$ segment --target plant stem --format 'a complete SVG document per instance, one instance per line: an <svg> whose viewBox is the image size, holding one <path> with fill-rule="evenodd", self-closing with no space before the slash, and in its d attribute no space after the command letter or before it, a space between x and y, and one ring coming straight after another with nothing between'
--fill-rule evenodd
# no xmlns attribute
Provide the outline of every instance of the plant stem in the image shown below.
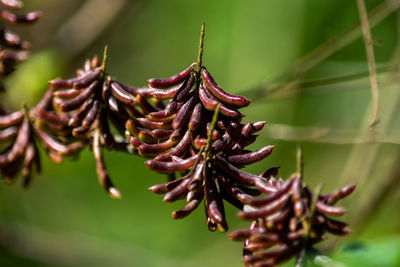
<svg viewBox="0 0 400 267"><path fill-rule="evenodd" d="M250 88L250 90L244 91L243 94L253 95L253 98L260 101L263 97L268 96L286 87L289 83L285 83L271 86L272 82L296 80L302 77L306 73L325 60L356 40L361 36L361 24L357 22L357 24L349 28L341 34L323 43L300 59L288 69L270 81L261 84L254 88ZM368 17L371 29L372 28L377 25L400 7L400 1L387 0L371 11Z"/></svg>
<svg viewBox="0 0 400 267"><path fill-rule="evenodd" d="M207 159L209 155L211 150L212 144L212 134L215 128L218 118L220 106L220 104L218 104L214 112L212 120L208 134L206 146L206 157Z"/></svg>
<svg viewBox="0 0 400 267"><path fill-rule="evenodd" d="M303 247L297 256L296 261L294 266L297 267L301 267L303 266L303 262L305 258L306 253L306 249L304 248Z"/></svg>
<svg viewBox="0 0 400 267"><path fill-rule="evenodd" d="M108 57L108 48L107 44L104 48L103 54L102 65L101 76L100 74L101 79L103 79L105 75L107 63Z"/></svg>
<svg viewBox="0 0 400 267"><path fill-rule="evenodd" d="M297 145L296 152L296 176L302 179L303 179L303 161L302 150L300 145Z"/></svg>
<svg viewBox="0 0 400 267"><path fill-rule="evenodd" d="M312 227L312 223L314 218L316 207L316 203L317 205L318 198L322 190L323 185L319 184L316 189L313 195L312 202L311 204L309 217L302 221L303 228L305 231L304 235L303 246L297 257L295 265L295 267L302 267L306 255L308 242L309 240L310 234Z"/></svg>
<svg viewBox="0 0 400 267"><path fill-rule="evenodd" d="M371 91L372 97L372 105L371 116L369 124L370 127L373 127L379 122L377 118L379 97L378 83L377 78L375 61L374 56L374 52L372 39L368 20L367 11L365 5L364 0L357 0L357 4L359 12L361 22L361 26L365 44L366 52L368 63Z"/></svg>
<svg viewBox="0 0 400 267"><path fill-rule="evenodd" d="M204 44L205 28L205 24L203 21L201 28L199 44L198 57L197 63L198 67L199 74L202 66L202 60Z"/></svg>

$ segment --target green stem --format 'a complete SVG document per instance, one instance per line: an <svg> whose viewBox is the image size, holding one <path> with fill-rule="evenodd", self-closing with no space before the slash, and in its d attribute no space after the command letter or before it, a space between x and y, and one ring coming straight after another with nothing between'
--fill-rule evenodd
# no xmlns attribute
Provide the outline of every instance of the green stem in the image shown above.
<svg viewBox="0 0 400 267"><path fill-rule="evenodd" d="M302 179L303 177L303 161L302 150L300 145L297 145L296 154L296 175Z"/></svg>
<svg viewBox="0 0 400 267"><path fill-rule="evenodd" d="M218 118L220 106L220 104L218 104L214 112L214 113L210 127L208 134L208 136L206 146L206 157L207 159L209 155L211 150L212 144L212 134L215 128Z"/></svg>
<svg viewBox="0 0 400 267"><path fill-rule="evenodd" d="M101 76L100 74L101 79L103 79L105 75L106 71L107 62L108 58L108 47L107 44L104 48L103 54L102 65Z"/></svg>
<svg viewBox="0 0 400 267"><path fill-rule="evenodd" d="M201 27L200 38L199 44L198 57L197 63L198 67L198 72L200 72L202 65L202 59L203 53L205 30L205 23L203 22Z"/></svg>

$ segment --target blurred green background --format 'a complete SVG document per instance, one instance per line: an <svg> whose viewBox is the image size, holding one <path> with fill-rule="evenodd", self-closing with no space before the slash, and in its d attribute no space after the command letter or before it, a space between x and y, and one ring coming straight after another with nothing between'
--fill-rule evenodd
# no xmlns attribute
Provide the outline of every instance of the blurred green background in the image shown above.
<svg viewBox="0 0 400 267"><path fill-rule="evenodd" d="M200 1L166 0L32 0L25 2L25 10L43 10L43 16L35 26L12 28L32 43L32 56L7 80L8 94L0 96L9 107L19 108L22 103L34 104L40 98L49 80L55 77L71 77L87 56L101 55L104 46L109 45L108 72L125 83L141 86L151 77L167 77L183 69L196 60L200 27L202 22L206 23L205 49L203 63L223 88L253 98L254 103L243 111L247 114L245 121L269 121L253 148L268 144L277 144L274 154L262 162L250 167L250 171L258 173L272 166L281 166L280 175L287 177L295 170L295 146L302 144L305 161L305 181L313 188L323 182L325 193L352 182L359 183L356 192L340 204L349 209L346 217L355 233L338 241L331 237L317 248L334 259L322 261L327 266L400 266L400 163L400 130L399 87L400 24L399 1L365 0L368 10L386 11L372 31L380 90L379 124L372 130L368 129L371 99L365 48L360 29L356 29L350 44L334 49L327 44L321 51L331 51L333 56L323 56L315 68L308 67L321 53L304 60L296 70L305 75L294 75L292 66L311 51L334 37L330 45L338 45L346 38L341 35L360 21L356 1L334 0L288 0L272 1L206 0ZM209 233L201 207L185 220L175 222L170 215L173 210L183 206L183 202L171 204L161 202L163 198L146 190L149 186L164 181L164 177L148 170L141 158L112 152L106 153L106 162L113 180L122 193L122 200L110 200L98 183L91 153L86 150L77 161L68 161L57 167L44 156L43 174L36 176L31 187L25 191L19 184L0 184L0 266L241 266L241 244L232 242L223 233ZM236 209L227 208L230 229L247 228L249 223L236 218ZM345 79L326 79L362 73ZM278 88L276 92L266 95L267 88Z"/></svg>

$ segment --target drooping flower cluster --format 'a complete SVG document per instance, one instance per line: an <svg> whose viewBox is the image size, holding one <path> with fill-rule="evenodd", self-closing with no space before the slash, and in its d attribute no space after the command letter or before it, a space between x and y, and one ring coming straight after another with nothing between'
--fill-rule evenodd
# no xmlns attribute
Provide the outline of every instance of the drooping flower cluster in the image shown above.
<svg viewBox="0 0 400 267"><path fill-rule="evenodd" d="M230 237L236 241L244 241L243 260L246 266L274 266L288 260L297 254L303 249L310 247L314 244L322 241L325 237L325 233L330 233L336 235L347 235L350 231L346 223L330 218L343 215L345 211L343 208L334 206L337 201L347 196L353 192L356 186L352 185L344 187L329 194L323 195L312 193L303 183L299 175L295 175L285 181L280 179L270 178L267 183L257 183L257 187L267 195L260 198L255 198L247 202L250 207L248 210L239 212L238 216L245 219L254 220L248 230L240 230L230 233ZM276 192L270 193L270 187L276 188Z"/></svg>
<svg viewBox="0 0 400 267"><path fill-rule="evenodd" d="M250 104L250 100L240 96L232 95L220 88L206 69L194 63L183 71L167 79L149 79L148 93L160 101L169 100L165 109L147 114L145 118L139 118L127 121L127 134L133 146L138 150L139 154L147 156L156 156L151 160L146 162L149 168L161 173L181 173L182 177L164 184L156 185L149 189L158 194L165 194L164 201L170 202L186 198L187 204L181 209L172 213L173 218L178 219L183 218L190 214L204 200L208 227L212 232L218 228L221 232L227 230L223 200L224 200L242 209L242 199L237 197L238 192L251 195L257 195L261 192L252 187L258 180L263 181L263 177L244 172L240 168L264 159L272 152L274 146L267 146L252 152L244 149L257 139L255 133L264 127L265 122L241 124L242 115L239 109Z"/></svg>
<svg viewBox="0 0 400 267"><path fill-rule="evenodd" d="M51 115L56 118L56 122L42 116L43 112L41 114L37 108L34 116L47 126L50 124L62 129L52 129L55 130L60 130L63 137L69 140L74 139L91 145L94 154L99 181L107 192L114 198L120 198L120 192L113 185L106 169L103 157L102 147L131 153L135 152L130 147L128 141L123 138L126 121L137 116L144 116L147 107L154 111L156 107L149 103L143 95L136 91L136 88L122 84L109 76L105 72L105 64L100 65L98 58L96 56L91 60L87 60L82 69L77 70L77 77L65 80L57 79L50 81L52 96ZM111 132L111 124L119 133L119 135Z"/></svg>
<svg viewBox="0 0 400 267"><path fill-rule="evenodd" d="M11 24L20 24L33 23L38 20L40 16L40 12L32 12L22 15L16 15L8 9L17 9L22 7L22 2L15 0L1 0L0 3L0 76L6 76L13 72L15 67L17 63L27 58L28 54L24 50L29 47L29 43L23 40L16 34L12 32L5 27L2 22L5 22Z"/></svg>

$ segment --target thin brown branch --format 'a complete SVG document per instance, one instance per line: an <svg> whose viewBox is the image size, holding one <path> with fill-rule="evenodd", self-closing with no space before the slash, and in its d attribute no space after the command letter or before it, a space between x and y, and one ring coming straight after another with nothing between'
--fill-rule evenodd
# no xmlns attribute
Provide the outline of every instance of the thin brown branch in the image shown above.
<svg viewBox="0 0 400 267"><path fill-rule="evenodd" d="M254 88L251 88L243 93L255 99L259 100L289 86L294 82L302 77L309 71L319 64L359 38L362 34L361 28L361 24L358 23L341 34L325 42L307 54L288 69L274 79L270 81L262 83ZM370 28L373 28L395 11L400 7L400 1L396 0L386 0L372 11L368 17ZM276 85L270 85L278 81L291 81Z"/></svg>
<svg viewBox="0 0 400 267"><path fill-rule="evenodd" d="M348 130L342 130L320 127L303 127L280 124L274 124L265 129L262 136L269 139L282 140L296 142L307 142L324 143L344 145L354 144L377 143L400 144L400 133L395 132L387 133L376 131L372 132L370 131Z"/></svg>
<svg viewBox="0 0 400 267"><path fill-rule="evenodd" d="M378 122L377 113L378 115L379 92L378 88L378 84L376 70L375 58L374 54L373 43L368 20L367 11L365 5L364 0L357 0L357 4L359 12L361 23L362 31L364 39L365 46L368 63L371 91L372 99L372 105L370 121L369 123L370 127L375 126Z"/></svg>

